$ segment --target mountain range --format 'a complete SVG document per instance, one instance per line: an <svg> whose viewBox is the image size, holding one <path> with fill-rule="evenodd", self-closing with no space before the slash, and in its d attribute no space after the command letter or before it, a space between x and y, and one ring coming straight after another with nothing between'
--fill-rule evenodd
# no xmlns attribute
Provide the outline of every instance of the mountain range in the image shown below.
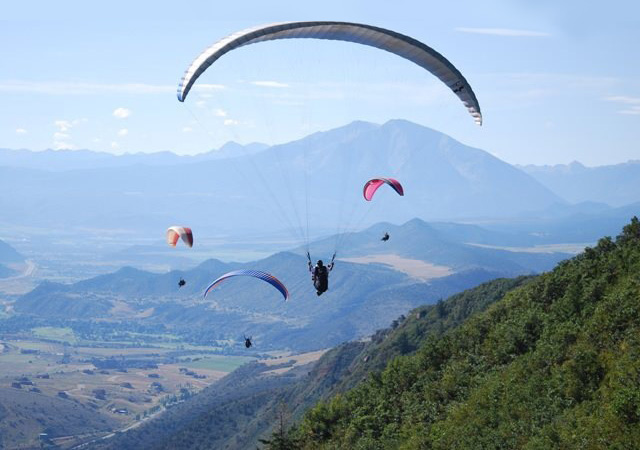
<svg viewBox="0 0 640 450"><path fill-rule="evenodd" d="M304 253L281 252L264 259L248 263L227 263L217 260L209 260L189 270L158 274L127 267L112 273L69 284L46 282L16 300L13 310L19 314L43 318L128 321L163 326L175 333L189 336L206 334L205 330L215 330L215 336L236 337L245 333L251 333L263 348L290 348L298 350L315 350L367 335L388 324L391 319L420 304L430 303L493 278L545 271L570 255L562 253L543 253L535 254L480 247L457 242L417 218L400 226L380 224L350 236L349 250L339 257L330 278L330 291L317 298L311 282ZM286 285L290 293L290 301L285 303L279 293L268 285L255 279L241 277L225 283L215 290L203 302L202 293L211 281L228 271L248 268L271 272ZM379 240L382 229L390 230L393 237L387 244ZM328 259L331 254L322 251L325 240L311 245ZM176 283L182 276L188 284L179 290Z"/></svg>
<svg viewBox="0 0 640 450"><path fill-rule="evenodd" d="M111 167L122 167L134 165L173 165L223 159L256 153L267 148L267 144L257 143L243 145L230 141L218 149L215 149L195 155L180 155L167 151L152 153L131 153L116 155L109 153L92 151L87 149L77 150L56 150L48 149L36 152L24 149L0 149L0 166L19 168L37 169L49 171L59 171L82 170Z"/></svg>
<svg viewBox="0 0 640 450"><path fill-rule="evenodd" d="M3 197L4 208L0 212L0 223L16 225L73 229L125 229L144 234L174 224L190 224L193 228L213 230L218 234L254 231L257 220L261 231L291 229L293 237L304 233L307 222L312 234L327 234L339 228L393 219L397 223L415 217L424 218L502 217L544 208L565 201L528 175L482 150L469 147L439 132L407 121L394 120L381 125L359 122L325 132L318 132L300 140L267 148L257 144L241 149L233 145L225 153L240 156L227 158L183 157L167 154L113 156L86 152L62 154L55 164L51 162L53 152L30 153L30 163L17 163L5 155L5 165L0 166L0 188L11 194ZM404 198L396 198L382 188L370 205L360 197L364 181L377 176L392 176L402 181L406 193Z"/></svg>
<svg viewBox="0 0 640 450"><path fill-rule="evenodd" d="M569 164L549 165L538 166L534 165L517 166L562 198L572 203L577 203L589 201L605 203L615 207L619 207L639 201L640 185L640 161L636 160L624 163L594 167L587 167L580 163L575 161Z"/></svg>

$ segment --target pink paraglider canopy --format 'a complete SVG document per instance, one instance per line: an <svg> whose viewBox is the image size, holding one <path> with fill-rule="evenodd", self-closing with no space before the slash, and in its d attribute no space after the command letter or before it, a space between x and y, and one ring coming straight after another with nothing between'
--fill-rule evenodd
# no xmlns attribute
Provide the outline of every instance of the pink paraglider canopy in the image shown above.
<svg viewBox="0 0 640 450"><path fill-rule="evenodd" d="M378 189L378 188L384 184L388 184L390 186L401 196L405 195L404 194L403 188L399 181L392 178L376 178L368 181L364 186L363 193L365 200L370 201L372 200L374 194Z"/></svg>

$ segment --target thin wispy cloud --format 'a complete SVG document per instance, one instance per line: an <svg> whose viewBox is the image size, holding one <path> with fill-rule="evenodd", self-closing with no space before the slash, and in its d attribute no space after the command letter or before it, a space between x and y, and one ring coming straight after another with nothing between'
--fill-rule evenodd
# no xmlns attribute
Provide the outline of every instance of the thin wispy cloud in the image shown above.
<svg viewBox="0 0 640 450"><path fill-rule="evenodd" d="M129 130L126 128L122 128L124 129L120 129L117 133L118 136L125 136L129 134Z"/></svg>
<svg viewBox="0 0 640 450"><path fill-rule="evenodd" d="M640 115L640 106L633 106L627 109L618 111L619 114L630 115Z"/></svg>
<svg viewBox="0 0 640 450"><path fill-rule="evenodd" d="M56 150L73 150L74 148L74 146L73 145L66 142L54 142L53 149Z"/></svg>
<svg viewBox="0 0 640 450"><path fill-rule="evenodd" d="M640 97L622 96L611 96L605 98L605 100L623 105L624 105L624 108L617 111L618 114L629 115L640 115Z"/></svg>
<svg viewBox="0 0 640 450"><path fill-rule="evenodd" d="M197 92L201 92L221 90L227 88L223 85L217 84L197 83L193 85L192 91Z"/></svg>
<svg viewBox="0 0 640 450"><path fill-rule="evenodd" d="M50 81L43 81L39 82L14 80L5 80L0 82L0 92L17 93L30 93L52 95L87 95L119 93L134 94L164 94L175 91L176 87L171 85L156 85L141 83L102 83L80 82Z"/></svg>
<svg viewBox="0 0 640 450"><path fill-rule="evenodd" d="M232 119L225 119L223 123L226 126L234 126L239 124L239 121Z"/></svg>
<svg viewBox="0 0 640 450"><path fill-rule="evenodd" d="M252 84L256 86L266 87L277 88L285 88L289 87L289 85L285 83L274 81L251 81L250 84Z"/></svg>
<svg viewBox="0 0 640 450"><path fill-rule="evenodd" d="M506 28L484 28L462 27L456 27L455 31L466 33L489 35L508 37L550 37L551 33L529 30L516 29Z"/></svg>
<svg viewBox="0 0 640 450"><path fill-rule="evenodd" d="M339 83L335 82L301 83L284 90L266 90L259 93L251 93L251 95L258 96L279 105L296 107L307 104L311 101L336 101L340 102L351 101L364 101L372 103L378 102L387 103L391 92L398 101L408 102L412 104L436 104L448 98L450 94L445 86L436 80L418 83L408 82L347 82Z"/></svg>
<svg viewBox="0 0 640 450"><path fill-rule="evenodd" d="M16 134L22 135L20 134L26 134L27 132L27 130L23 128L18 128L15 130Z"/></svg>
<svg viewBox="0 0 640 450"><path fill-rule="evenodd" d="M187 133L189 133L193 131L193 128L188 126L186 126L182 128L182 132Z"/></svg>
<svg viewBox="0 0 640 450"><path fill-rule="evenodd" d="M611 97L606 97L605 100L606 100L619 103L635 105L640 105L640 97L620 96L609 96Z"/></svg>
<svg viewBox="0 0 640 450"><path fill-rule="evenodd" d="M499 77L512 81L528 83L546 83L556 85L565 90L574 88L585 89L610 89L620 82L619 78L607 76L589 76L580 74L541 72L516 72L514 73L490 73L482 76L494 78Z"/></svg>
<svg viewBox="0 0 640 450"><path fill-rule="evenodd" d="M227 112L225 110L221 109L215 109L214 112L215 116L220 117L225 117L227 116Z"/></svg>
<svg viewBox="0 0 640 450"><path fill-rule="evenodd" d="M298 100L285 100L287 99L280 100L277 99L273 100L273 103L277 105L286 106L301 107L305 105L306 104L302 101Z"/></svg>
<svg viewBox="0 0 640 450"><path fill-rule="evenodd" d="M500 86L499 94L489 91L484 93L483 97L498 95L495 100L511 102L513 107L519 105L513 102L523 102L519 106L533 102L541 102L547 99L572 96L588 96L594 98L601 98L605 93L609 92L621 83L620 79L613 77L606 77L586 76L581 74L561 73L529 72L515 72L511 73L486 73L476 76L485 80L491 80Z"/></svg>
<svg viewBox="0 0 640 450"><path fill-rule="evenodd" d="M112 114L113 114L113 116L119 119L124 119L128 117L132 114L131 110L128 109L123 107L119 107L114 110Z"/></svg>

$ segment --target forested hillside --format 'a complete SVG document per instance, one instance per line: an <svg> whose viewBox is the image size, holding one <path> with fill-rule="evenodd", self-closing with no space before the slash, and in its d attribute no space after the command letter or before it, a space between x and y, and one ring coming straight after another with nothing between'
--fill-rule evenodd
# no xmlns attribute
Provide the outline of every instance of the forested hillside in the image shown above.
<svg viewBox="0 0 640 450"><path fill-rule="evenodd" d="M491 448L632 448L640 439L640 222L635 217L617 239L605 238L575 258L559 264L557 268L507 293L502 300L457 327L429 337L415 354L394 358L382 373L373 372L368 379L343 395L337 395L308 411L299 425L288 433L274 433L267 448L342 448L361 449L404 448L468 449Z"/></svg>

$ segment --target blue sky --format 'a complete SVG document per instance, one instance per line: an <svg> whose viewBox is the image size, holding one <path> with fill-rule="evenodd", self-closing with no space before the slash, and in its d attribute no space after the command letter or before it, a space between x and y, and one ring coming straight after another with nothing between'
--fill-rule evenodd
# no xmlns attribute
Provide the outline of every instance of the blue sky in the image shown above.
<svg viewBox="0 0 640 450"><path fill-rule="evenodd" d="M556 164L578 160L588 165L612 164L640 158L640 23L640 3L631 0L602 2L497 0L446 2L410 1L328 1L312 3L295 1L195 2L109 1L96 6L88 2L25 2L4 5L0 28L0 148L57 149L88 149L118 153L170 150L182 154L198 153L222 146L226 141L280 143L357 120L380 122L401 117L439 130L469 145L484 149L510 163ZM306 40L257 44L225 56L199 81L206 88L195 89L183 105L175 97L178 80L191 61L207 46L233 32L260 24L291 20L341 20L373 24L412 36L442 53L461 70L476 92L485 120L483 127L476 126L458 99L433 77L411 63L375 49L348 43Z"/></svg>

